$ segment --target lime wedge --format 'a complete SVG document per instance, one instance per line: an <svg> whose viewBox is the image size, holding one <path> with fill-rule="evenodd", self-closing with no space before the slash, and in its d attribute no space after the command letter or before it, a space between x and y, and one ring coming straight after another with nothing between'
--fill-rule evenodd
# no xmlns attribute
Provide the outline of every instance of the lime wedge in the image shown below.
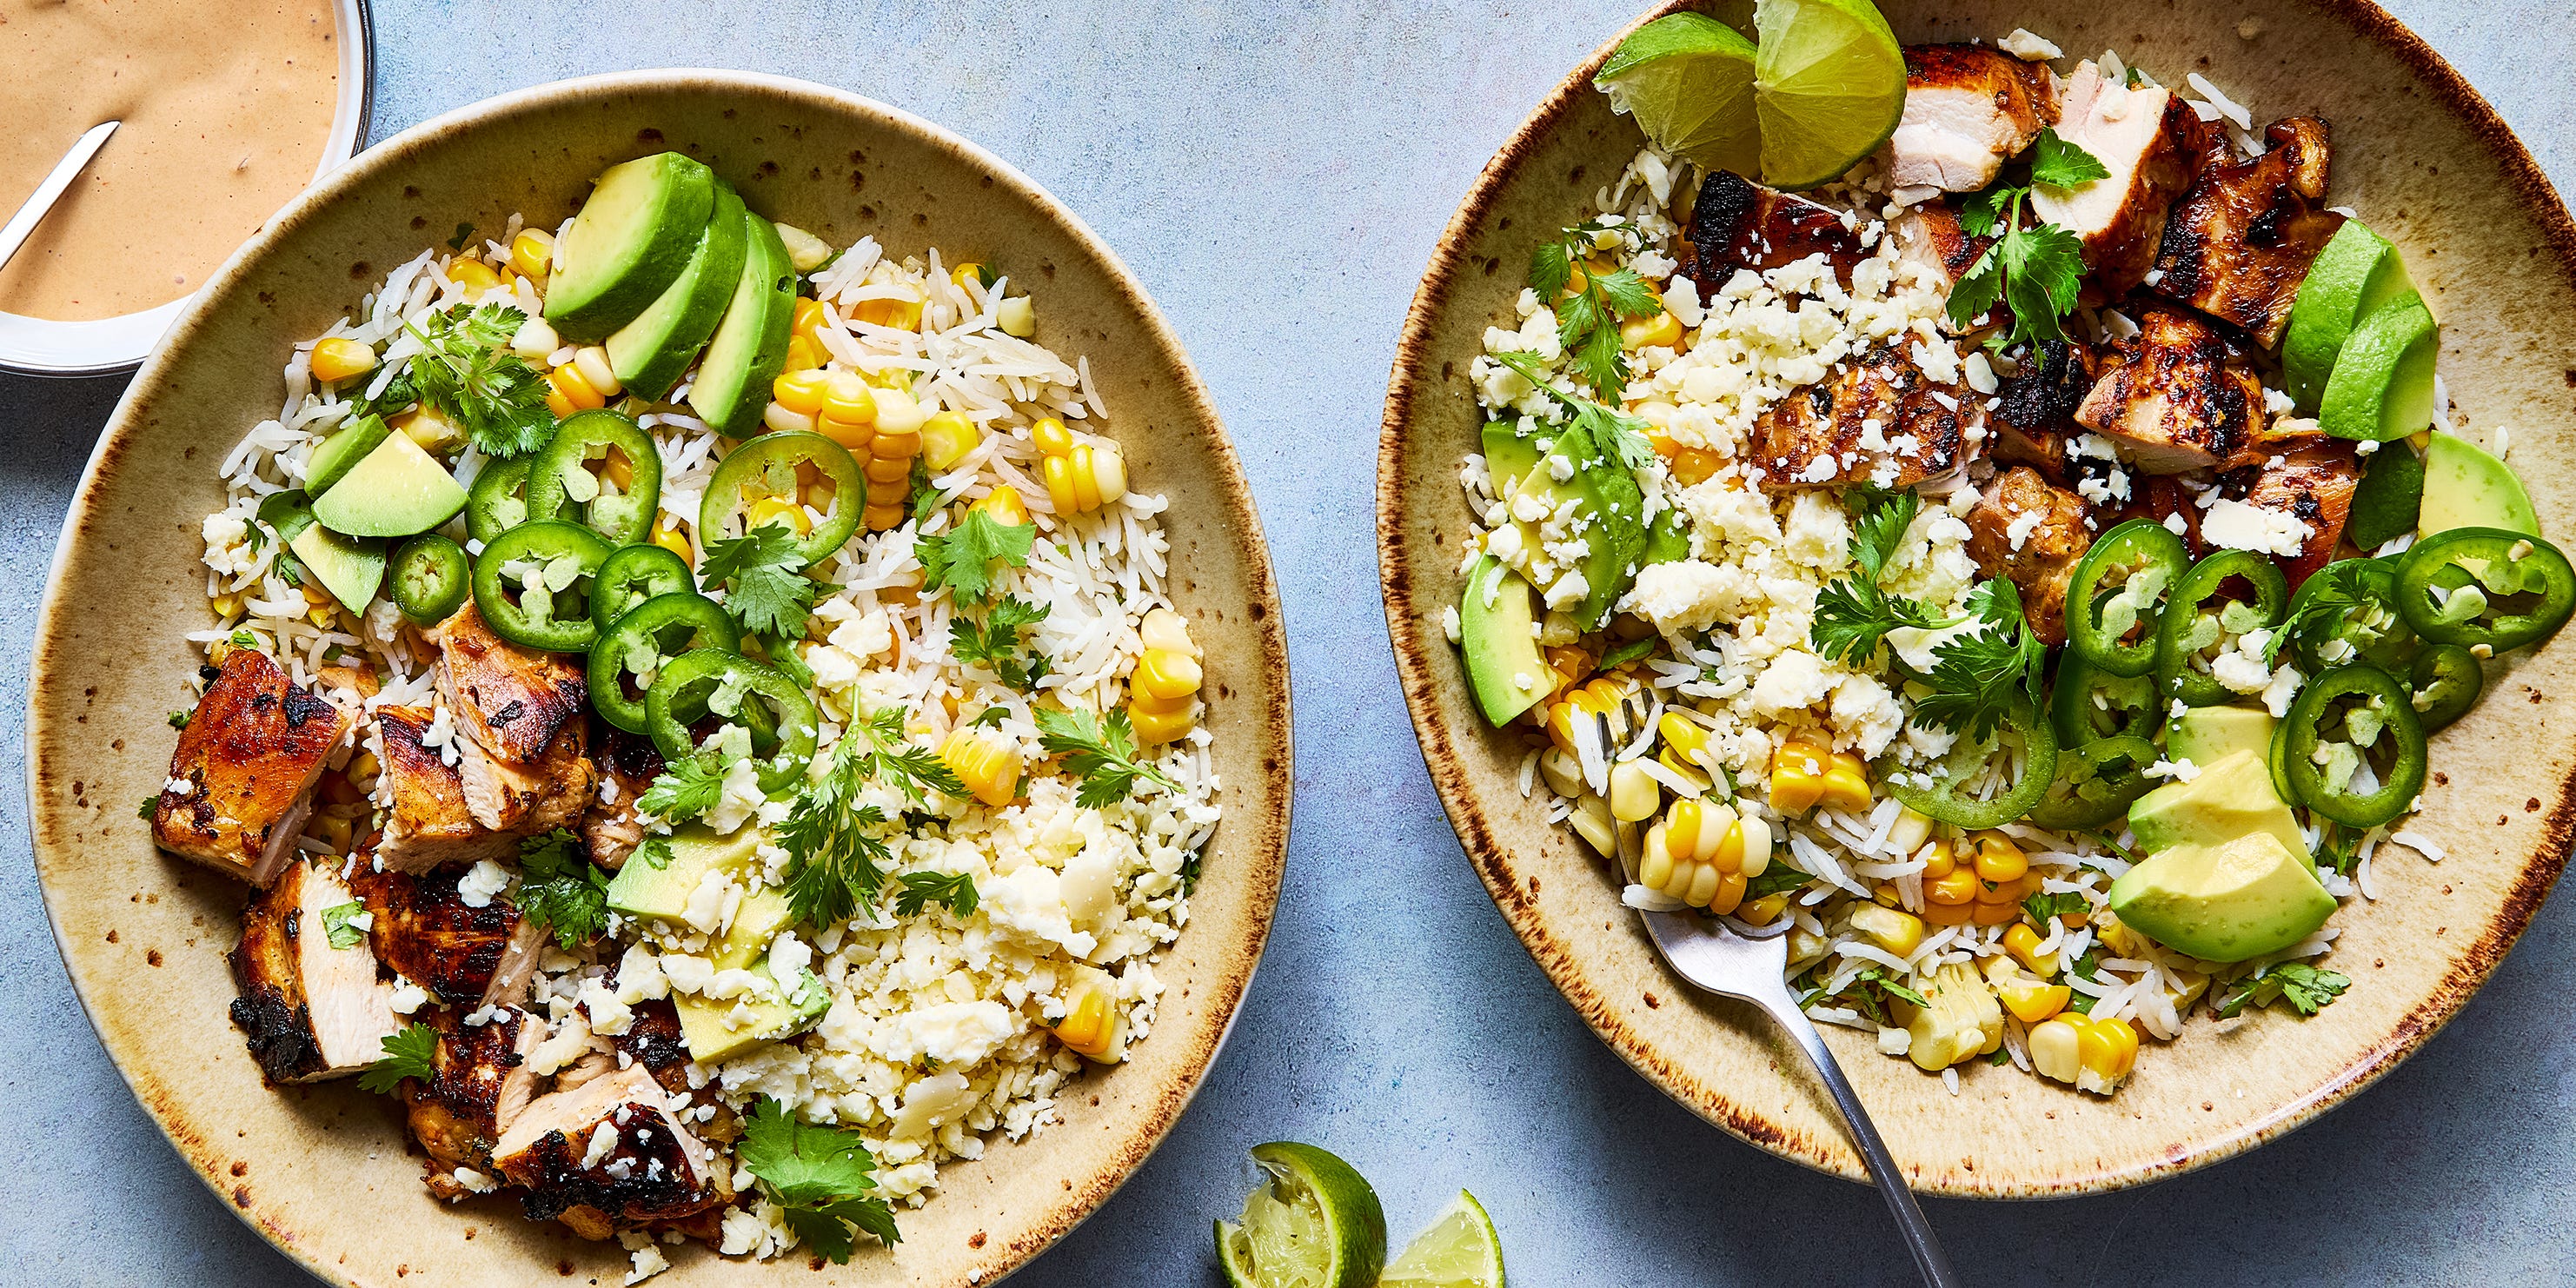
<svg viewBox="0 0 2576 1288"><path fill-rule="evenodd" d="M1252 1148L1250 1155L1268 1176L1246 1199L1240 1223L1217 1220L1214 1234L1219 1263L1233 1288L1371 1288L1386 1258L1386 1225L1380 1202L1368 1182L1341 1159L1319 1148L1295 1142L1274 1142Z"/></svg>
<svg viewBox="0 0 2576 1288"><path fill-rule="evenodd" d="M1885 20L1868 0L1759 0L1755 18L1758 40L1754 104L1759 122L1762 179L1771 186L1789 190L1812 187L1834 180L1886 141L1900 121L1905 97L1906 70L1901 49Z"/></svg>
<svg viewBox="0 0 2576 1288"><path fill-rule="evenodd" d="M1649 22L1624 40L1593 83L1616 112L1630 114L1654 144L1707 169L1754 173L1760 162L1760 138L1752 100L1757 50L1747 37L1699 13L1680 13Z"/></svg>
<svg viewBox="0 0 2576 1288"><path fill-rule="evenodd" d="M1379 1288L1505 1288L1505 1271L1497 1234L1485 1210L1472 1194L1463 1190L1430 1227L1417 1236L1387 1268L1378 1281Z"/></svg>

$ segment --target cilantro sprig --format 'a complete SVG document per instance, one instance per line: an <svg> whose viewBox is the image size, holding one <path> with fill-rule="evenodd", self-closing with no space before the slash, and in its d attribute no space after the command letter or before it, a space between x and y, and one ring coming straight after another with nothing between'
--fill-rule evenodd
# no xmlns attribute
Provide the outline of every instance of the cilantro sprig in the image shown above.
<svg viewBox="0 0 2576 1288"><path fill-rule="evenodd" d="M1133 795L1138 779L1148 780L1178 795L1180 786L1149 763L1139 759L1133 740L1133 727L1125 711L1113 708L1103 718L1072 710L1041 709L1034 713L1045 752L1065 755L1065 768L1082 779L1076 802L1084 808L1104 808Z"/></svg>
<svg viewBox="0 0 2576 1288"><path fill-rule="evenodd" d="M779 1208L791 1229L813 1250L836 1264L847 1264L855 1248L854 1228L889 1246L901 1241L890 1204L882 1195L868 1193L878 1188L873 1175L875 1163L858 1132L802 1122L777 1100L763 1095L746 1120L737 1158Z"/></svg>
<svg viewBox="0 0 2576 1288"><path fill-rule="evenodd" d="M1902 627L1933 629L1956 623L1936 615L1918 601L1886 592L1880 584L1887 565L1919 511L1920 500L1912 491L1881 492L1874 489L1853 489L1845 498L1854 511L1850 549L1858 574L1829 583L1817 596L1810 632L1811 642L1821 656L1856 666L1871 657L1889 632Z"/></svg>
<svg viewBox="0 0 2576 1288"><path fill-rule="evenodd" d="M970 873L908 872L897 876L896 911L900 916L917 916L932 903L944 905L955 915L961 918L971 915L979 905L979 894Z"/></svg>
<svg viewBox="0 0 2576 1288"><path fill-rule="evenodd" d="M1631 470L1640 469L1656 458L1653 448L1645 436L1646 422L1606 405L1555 389L1546 365L1536 354L1524 351L1504 351L1490 356L1521 376L1570 414L1569 423L1557 432L1586 435L1602 454Z"/></svg>
<svg viewBox="0 0 2576 1288"><path fill-rule="evenodd" d="M407 1077L427 1082L435 1077L435 1054L439 1040L437 1031L426 1023L413 1023L404 1029L381 1040L382 1057L360 1073L359 1080L362 1089L379 1094L392 1094Z"/></svg>
<svg viewBox="0 0 2576 1288"><path fill-rule="evenodd" d="M950 619L951 651L963 662L984 665L1012 688L1028 692L1051 671L1051 665L1043 653L1024 660L1020 657L1020 631L1047 618L1051 606L1033 604L1014 596L1006 596L996 602L981 624L962 613Z"/></svg>
<svg viewBox="0 0 2576 1288"><path fill-rule="evenodd" d="M2069 913L2085 913L2089 907L2083 895L2077 892L2039 893L2028 896L2022 903L2022 910L2039 926L2045 927L2053 919Z"/></svg>
<svg viewBox="0 0 2576 1288"><path fill-rule="evenodd" d="M1803 1009L1829 997L1847 1002L1875 1023L1884 1026L1890 1023L1888 1005L1891 1000L1901 1000L1919 1007L1930 1005L1922 994L1903 984L1883 966L1874 964L1863 967L1838 993L1828 994L1823 987L1815 988L1800 999L1799 1006Z"/></svg>
<svg viewBox="0 0 2576 1288"><path fill-rule="evenodd" d="M2309 963L2292 961L2273 964L2238 982L2227 997L2216 1005L2220 1018L2234 1018L2250 1006L2258 1008L2279 1000L2301 1017L2311 1016L2330 1004L2348 988L2352 980L2341 973Z"/></svg>
<svg viewBox="0 0 2576 1288"><path fill-rule="evenodd" d="M971 510L956 527L945 533L918 539L914 548L925 572L925 589L950 588L958 603L983 602L992 592L992 562L997 559L1011 567L1025 567L1035 536L1035 524L1003 524L982 510Z"/></svg>
<svg viewBox="0 0 2576 1288"><path fill-rule="evenodd" d="M1982 741L1992 736L1998 724L2018 723L2038 710L2046 648L2029 625L2012 582L1993 577L1972 591L1968 602L1971 618L1983 622L1984 629L1956 634L1935 649L1933 670L1922 678L1931 691L1915 699L1914 715L1926 723Z"/></svg>
<svg viewBox="0 0 2576 1288"><path fill-rule="evenodd" d="M1558 320L1558 343L1572 359L1583 380L1602 398L1615 398L1628 380L1628 368L1618 329L1621 320L1656 315L1664 310L1659 297L1633 269L1623 268L1603 273L1585 272L1582 286L1569 293L1577 263L1597 249L1597 234L1615 232L1633 241L1634 228L1595 218L1562 230L1558 237L1538 246L1533 253L1527 282L1541 301L1552 305Z"/></svg>
<svg viewBox="0 0 2576 1288"><path fill-rule="evenodd" d="M544 835L523 839L519 845L522 882L517 897L521 915L538 926L551 929L559 946L568 952L605 930L608 917L605 896L611 878L592 863L577 837L568 829L558 828Z"/></svg>
<svg viewBox="0 0 2576 1288"><path fill-rule="evenodd" d="M862 900L873 900L883 883L890 852L884 840L873 834L887 819L874 804L859 804L854 800L874 761L873 748L865 737L848 732L835 747L824 774L800 793L776 831L778 843L789 855L786 887L792 912L804 923L821 928L849 919Z"/></svg>
<svg viewBox="0 0 2576 1288"><path fill-rule="evenodd" d="M694 756L669 762L638 800L639 810L675 823L698 817L713 807L722 796L724 771L709 757Z"/></svg>
<svg viewBox="0 0 2576 1288"><path fill-rule="evenodd" d="M527 318L517 307L486 303L468 310L461 306L405 326L423 348L410 357L395 384L464 427L475 447L489 457L521 457L543 448L553 437L557 423L546 402L548 387L542 376L513 350L510 343ZM391 385L376 404L390 407L395 390Z"/></svg>
<svg viewBox="0 0 2576 1288"><path fill-rule="evenodd" d="M802 637L807 630L811 609L823 587L801 573L804 563L794 533L781 524L764 524L741 537L708 542L698 573L703 584L725 586L724 608L751 634L790 638Z"/></svg>
<svg viewBox="0 0 2576 1288"><path fill-rule="evenodd" d="M2035 146L2030 185L1993 187L1968 199L1959 221L1970 237L1997 237L1955 282L1946 307L1951 324L1963 329L2001 300L2012 308L2013 327L1990 342L1999 348L2026 341L2064 339L2060 319L2074 307L2083 270L2082 241L2066 229L2047 223L2022 224L2021 210L2034 185L2063 190L2109 176L2107 166L2089 153L2044 127Z"/></svg>

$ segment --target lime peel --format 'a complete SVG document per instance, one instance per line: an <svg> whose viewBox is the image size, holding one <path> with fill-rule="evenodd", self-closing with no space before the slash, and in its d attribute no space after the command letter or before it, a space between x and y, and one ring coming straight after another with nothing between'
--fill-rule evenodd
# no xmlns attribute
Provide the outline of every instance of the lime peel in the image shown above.
<svg viewBox="0 0 2576 1288"><path fill-rule="evenodd" d="M1379 1288L1505 1288L1505 1275L1498 1235L1486 1210L1471 1193L1462 1189L1450 1205L1389 1264L1378 1282Z"/></svg>

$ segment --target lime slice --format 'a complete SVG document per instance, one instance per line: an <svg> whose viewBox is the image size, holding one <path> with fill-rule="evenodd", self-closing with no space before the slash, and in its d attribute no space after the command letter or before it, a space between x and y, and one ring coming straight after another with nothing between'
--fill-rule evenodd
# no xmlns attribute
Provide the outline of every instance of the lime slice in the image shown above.
<svg viewBox="0 0 2576 1288"><path fill-rule="evenodd" d="M1219 1261L1233 1288L1371 1288L1386 1258L1386 1229L1382 1206L1369 1183L1341 1159L1319 1148L1295 1142L1274 1142L1252 1148L1250 1157L1267 1173L1267 1182L1247 1196L1240 1223L1217 1220L1214 1237Z"/></svg>
<svg viewBox="0 0 2576 1288"><path fill-rule="evenodd" d="M1498 1236L1488 1215L1473 1194L1463 1190L1430 1227L1417 1236L1387 1268L1378 1281L1379 1288L1504 1288L1505 1274Z"/></svg>
<svg viewBox="0 0 2576 1288"><path fill-rule="evenodd" d="M1789 190L1812 187L1834 180L1886 141L1902 117L1906 77L1903 52L1884 19L1868 0L1761 0L1756 9L1757 53L1754 104L1759 123L1762 179L1771 186Z"/></svg>
<svg viewBox="0 0 2576 1288"><path fill-rule="evenodd" d="M1654 144L1705 168L1753 173L1760 163L1760 140L1752 100L1757 53L1754 44L1740 33L1698 13L1680 13L1649 22L1625 39L1593 82L1615 111L1630 114Z"/></svg>

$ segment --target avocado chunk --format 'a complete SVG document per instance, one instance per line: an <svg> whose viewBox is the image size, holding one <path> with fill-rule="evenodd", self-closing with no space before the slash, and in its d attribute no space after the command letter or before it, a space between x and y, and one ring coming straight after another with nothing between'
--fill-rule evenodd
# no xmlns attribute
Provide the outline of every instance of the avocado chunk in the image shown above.
<svg viewBox="0 0 2576 1288"><path fill-rule="evenodd" d="M2346 529L2347 537L2363 552L2372 552L2389 541L2417 530L2426 481L2424 460L2405 443L2389 443L2369 455L2351 502Z"/></svg>
<svg viewBox="0 0 2576 1288"><path fill-rule="evenodd" d="M750 997L711 999L692 994L674 993L672 1000L682 1027L683 1039L695 1061L711 1065L803 1031L819 1022L830 1007L830 993L823 980L806 970L784 991L784 998ZM756 975L772 977L766 956L749 969Z"/></svg>
<svg viewBox="0 0 2576 1288"><path fill-rule="evenodd" d="M2275 792L2265 758L2241 749L2199 766L2191 781L2170 783L2140 797L2130 808L2130 827L2143 850L2154 852L2185 845L2215 846L2249 833L2267 832L2296 854L2308 854L2306 839L2290 810Z"/></svg>
<svg viewBox="0 0 2576 1288"><path fill-rule="evenodd" d="M557 250L561 267L550 278L545 303L545 317L566 340L596 340L608 335L643 313L684 271L700 242L714 206L716 177L704 164L678 153L665 152L620 163L603 171Z"/></svg>
<svg viewBox="0 0 2576 1288"><path fill-rule="evenodd" d="M1552 516L1573 503L1574 538L1582 543L1586 552L1572 571L1583 576L1584 597L1564 609L1587 629L1599 628L1631 583L1645 553L1647 540L1642 493L1632 472L1605 456L1587 431L1570 428L1561 429L1548 450L1522 478L1513 496L1533 496ZM1546 522L1516 522L1525 548L1535 550L1544 542ZM1569 468L1565 478L1557 478L1559 460Z"/></svg>
<svg viewBox="0 0 2576 1288"><path fill-rule="evenodd" d="M2318 424L2325 433L2347 439L2385 441L2406 437L2427 428L2435 412L2433 383L2439 348L2439 327L2419 296L2409 292L2373 311L2356 325L2337 358L2319 405Z"/></svg>
<svg viewBox="0 0 2576 1288"><path fill-rule="evenodd" d="M310 495L318 496L326 492L358 463L377 449L391 431L386 421L370 412L358 418L334 433L314 448L308 459L305 491Z"/></svg>
<svg viewBox="0 0 2576 1288"><path fill-rule="evenodd" d="M2125 925L2178 952L2207 961L2236 962L2275 953L2298 943L2323 925L2336 909L2337 901L2323 890L2304 851L2286 847L2270 832L2253 831L2216 844L2189 844L2163 850L2140 862L2113 883L2107 904Z"/></svg>
<svg viewBox="0 0 2576 1288"><path fill-rule="evenodd" d="M1534 438L1519 435L1515 421L1496 420L1487 422L1482 431L1482 448L1494 496L1508 498L1539 460L1539 448Z"/></svg>
<svg viewBox="0 0 2576 1288"><path fill-rule="evenodd" d="M321 525L351 536L400 537L430 531L448 522L466 505L467 493L446 468L405 434L388 435L314 503L314 516Z"/></svg>
<svg viewBox="0 0 2576 1288"><path fill-rule="evenodd" d="M1639 562L1640 567L1683 560L1691 557L1690 528L1679 510L1668 508L1659 513L1648 529L1644 547Z"/></svg>
<svg viewBox="0 0 2576 1288"><path fill-rule="evenodd" d="M747 826L721 837L702 824L679 827L669 838L669 861L657 868L645 860L642 849L620 868L605 894L606 906L630 917L680 918L708 871L724 868L738 873L752 863L759 839L757 829Z"/></svg>
<svg viewBox="0 0 2576 1288"><path fill-rule="evenodd" d="M1482 556L1471 572L1459 607L1461 643L1470 687L1489 723L1501 728L1549 694L1557 677L1542 659L1533 631L1533 594L1525 579L1490 556Z"/></svg>
<svg viewBox="0 0 2576 1288"><path fill-rule="evenodd" d="M740 281L747 246L748 226L744 205L731 186L718 181L714 208L695 250L679 277L641 314L609 336L604 345L614 373L628 392L653 402L662 400L715 332Z"/></svg>
<svg viewBox="0 0 2576 1288"><path fill-rule="evenodd" d="M344 536L319 523L309 523L287 542L303 568L351 612L363 614L381 586L387 563L385 543L380 538Z"/></svg>
<svg viewBox="0 0 2576 1288"><path fill-rule="evenodd" d="M2325 391L2337 357L2355 326L2380 306L2414 289L2395 247L2356 220L2347 219L2319 253L2297 291L2280 353L2288 390L2301 414L2314 414Z"/></svg>
<svg viewBox="0 0 2576 1288"><path fill-rule="evenodd" d="M2534 507L2521 481L2504 462L2456 434L2436 430L2430 437L2423 462L2423 494L2417 522L2418 535L2424 536L2459 527L2492 527L2539 537L2541 532Z"/></svg>
<svg viewBox="0 0 2576 1288"><path fill-rule="evenodd" d="M719 435L745 438L756 431L771 396L772 386L784 366L796 296L797 273L774 225L757 215L746 212L746 251L741 272L722 319L707 346L689 394L689 404Z"/></svg>
<svg viewBox="0 0 2576 1288"><path fill-rule="evenodd" d="M2267 762L2277 721L2264 709L2229 706L2192 707L2168 723L2165 737L2167 759L2177 761L2187 760L2202 768L2214 766L2236 751L2246 751Z"/></svg>
<svg viewBox="0 0 2576 1288"><path fill-rule="evenodd" d="M744 968L765 955L778 934L790 927L795 920L787 894L779 888L761 885L745 895L740 902L732 922L718 941L710 949L710 960L717 970Z"/></svg>

